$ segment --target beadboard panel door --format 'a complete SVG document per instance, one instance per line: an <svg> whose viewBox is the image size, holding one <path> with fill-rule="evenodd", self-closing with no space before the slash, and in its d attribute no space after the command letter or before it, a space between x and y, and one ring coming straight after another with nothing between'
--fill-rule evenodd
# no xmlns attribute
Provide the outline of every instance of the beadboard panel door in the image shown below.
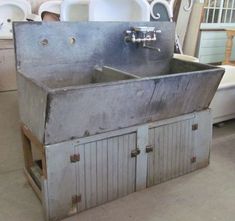
<svg viewBox="0 0 235 221"><path fill-rule="evenodd" d="M80 154L80 161L76 164L77 182L77 194L81 197L81 201L78 205L78 211L82 211L127 195L136 191L136 158L131 158L131 153L136 147L137 138L136 133L128 134L117 136L80 145L76 148L76 152Z"/></svg>
<svg viewBox="0 0 235 221"><path fill-rule="evenodd" d="M153 148L153 152L148 154L148 166L147 187L155 185L174 178L187 173L192 170L192 166L191 159L193 156L194 141L193 136L194 131L192 131L193 119L182 121L167 125L153 128L150 129L149 134L149 142Z"/></svg>

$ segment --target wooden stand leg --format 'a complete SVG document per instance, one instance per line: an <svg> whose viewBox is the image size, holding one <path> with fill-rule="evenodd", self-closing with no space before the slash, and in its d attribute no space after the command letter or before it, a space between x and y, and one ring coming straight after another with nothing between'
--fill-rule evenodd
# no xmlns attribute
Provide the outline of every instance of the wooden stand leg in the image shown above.
<svg viewBox="0 0 235 221"><path fill-rule="evenodd" d="M30 141L25 135L22 129L21 131L22 143L23 147L23 151L25 164L25 167L27 170L31 170L30 169L33 165L33 158L31 145Z"/></svg>
<svg viewBox="0 0 235 221"><path fill-rule="evenodd" d="M25 165L25 169L24 171L27 179L29 183L33 189L40 200L41 202L42 200L42 195L40 187L37 184L33 177L32 171L32 167L34 167L35 163L33 158L32 145L33 143L35 147L39 149L40 153L41 153L42 167L41 179L47 179L46 161L44 147L37 139L32 133L26 126L22 124L21 129L22 141L23 145L23 149Z"/></svg>
<svg viewBox="0 0 235 221"><path fill-rule="evenodd" d="M233 43L233 36L228 33L228 38L226 43L226 47L225 60L224 64L230 64L232 51Z"/></svg>

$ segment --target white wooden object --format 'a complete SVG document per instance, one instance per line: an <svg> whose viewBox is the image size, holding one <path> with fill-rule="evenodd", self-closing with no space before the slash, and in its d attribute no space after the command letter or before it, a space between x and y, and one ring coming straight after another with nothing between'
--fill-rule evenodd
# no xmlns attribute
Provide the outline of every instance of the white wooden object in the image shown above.
<svg viewBox="0 0 235 221"><path fill-rule="evenodd" d="M188 6L189 1L187 0L182 0L181 3L177 20L176 25L176 32L179 37L180 44L183 45L184 45L185 38L187 31L190 18L191 12L191 10L187 11L184 9L187 5Z"/></svg>
<svg viewBox="0 0 235 221"><path fill-rule="evenodd" d="M204 9L203 6L205 5L199 1L195 1L194 6L193 4L192 12L190 18L188 27L183 47L183 52L188 55L192 56L196 56L197 48L198 43L200 35L200 25L202 21Z"/></svg>
<svg viewBox="0 0 235 221"><path fill-rule="evenodd" d="M140 156L139 154L136 166L136 171L138 171L138 173L136 175L136 190L140 190L146 188L147 167L147 158L146 147L148 146L148 142L149 130L147 125L144 126L137 129L137 147L140 151Z"/></svg>
<svg viewBox="0 0 235 221"><path fill-rule="evenodd" d="M42 189L42 200L47 220L57 220L116 199L150 186L158 184L193 171L200 168L207 166L209 162L210 149L212 137L211 114L209 110L206 110L169 119L110 132L98 135L83 138L61 143L45 146L46 170L47 177L41 177ZM136 150L141 150L134 158L132 153ZM75 162L71 161L74 155L79 156Z"/></svg>
<svg viewBox="0 0 235 221"><path fill-rule="evenodd" d="M225 68L225 74L213 99L210 106L212 110L213 119L213 123L217 123L221 122L235 118L235 67L233 66L227 65L223 65L219 67L221 67Z"/></svg>
<svg viewBox="0 0 235 221"><path fill-rule="evenodd" d="M223 62L225 59L225 51L227 38L226 31L222 30L212 31L214 30L203 30L202 28L201 33L199 47L198 51L198 55L197 57L199 58L200 62L206 63L210 63ZM232 60L235 60L235 53L234 55L235 47L235 42L233 42L232 57L231 55Z"/></svg>

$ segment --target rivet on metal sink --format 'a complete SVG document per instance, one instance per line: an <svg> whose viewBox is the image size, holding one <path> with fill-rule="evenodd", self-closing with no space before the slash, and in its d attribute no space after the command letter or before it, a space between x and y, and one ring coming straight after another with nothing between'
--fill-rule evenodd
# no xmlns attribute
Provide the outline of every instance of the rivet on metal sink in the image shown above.
<svg viewBox="0 0 235 221"><path fill-rule="evenodd" d="M44 40L40 41L40 44L43 46L47 46L48 44L48 40L46 39L42 39Z"/></svg>
<svg viewBox="0 0 235 221"><path fill-rule="evenodd" d="M68 40L71 45L75 44L76 43L76 39L73 37L69 37Z"/></svg>

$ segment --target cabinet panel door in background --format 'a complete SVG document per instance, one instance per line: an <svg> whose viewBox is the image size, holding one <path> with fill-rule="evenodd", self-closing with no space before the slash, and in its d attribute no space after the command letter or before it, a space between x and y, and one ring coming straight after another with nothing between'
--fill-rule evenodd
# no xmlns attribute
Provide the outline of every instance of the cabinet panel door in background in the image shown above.
<svg viewBox="0 0 235 221"><path fill-rule="evenodd" d="M16 90L16 76L15 63L15 59L13 41L10 41L0 40L0 84L0 91L3 91Z"/></svg>
<svg viewBox="0 0 235 221"><path fill-rule="evenodd" d="M147 186L152 186L179 176L187 173L192 171L193 166L191 161L194 154L194 131L192 130L193 118L188 120L182 121L158 127L152 128L149 131L149 142L153 147L153 152L148 154L148 167Z"/></svg>

